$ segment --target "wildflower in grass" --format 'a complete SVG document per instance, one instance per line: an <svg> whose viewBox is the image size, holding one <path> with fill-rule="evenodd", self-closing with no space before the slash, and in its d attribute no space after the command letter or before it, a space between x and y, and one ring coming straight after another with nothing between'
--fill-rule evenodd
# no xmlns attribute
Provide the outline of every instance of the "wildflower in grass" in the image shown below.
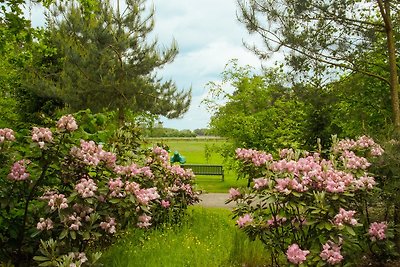
<svg viewBox="0 0 400 267"><path fill-rule="evenodd" d="M38 143L40 148L44 148L45 144L51 142L52 142L53 139L51 130L48 128L43 128L33 127L32 132L32 141L33 141Z"/></svg>
<svg viewBox="0 0 400 267"><path fill-rule="evenodd" d="M162 200L161 202L161 206L167 209L168 207L169 209L170 204L171 203L167 200Z"/></svg>
<svg viewBox="0 0 400 267"><path fill-rule="evenodd" d="M2 128L4 129L0 129L0 144L4 142L5 141L15 141L15 137L14 132L12 129L6 128Z"/></svg>
<svg viewBox="0 0 400 267"><path fill-rule="evenodd" d="M78 126L76 122L74 117L70 114L68 115L63 116L58 120L57 124L57 128L61 130L66 130L70 132L77 130Z"/></svg>
<svg viewBox="0 0 400 267"><path fill-rule="evenodd" d="M240 191L236 188L230 188L229 193L229 199L234 200L238 199L241 195Z"/></svg>
<svg viewBox="0 0 400 267"><path fill-rule="evenodd" d="M385 221L383 222L373 222L370 226L368 232L372 241L380 240L384 240L386 238L386 234L385 233L387 229L387 222Z"/></svg>
<svg viewBox="0 0 400 267"><path fill-rule="evenodd" d="M30 175L27 171L25 166L31 162L28 160L20 160L16 162L15 162L11 168L10 172L7 177L11 180L18 181L22 181L28 179Z"/></svg>
<svg viewBox="0 0 400 267"><path fill-rule="evenodd" d="M347 211L342 208L340 208L339 212L334 218L334 224L338 226L342 226L345 224L355 225L357 224L357 220L354 218L352 217L355 215L356 211L350 210L351 211Z"/></svg>
<svg viewBox="0 0 400 267"><path fill-rule="evenodd" d="M151 224L150 221L151 221L151 217L147 215L144 214L144 215L139 216L137 226L140 228L147 228L152 225Z"/></svg>
<svg viewBox="0 0 400 267"><path fill-rule="evenodd" d="M323 249L321 253L320 252L320 257L324 260L328 262L329 264L334 265L339 263L343 260L343 256L341 254L341 246L340 246L336 244L331 241L329 241L323 245Z"/></svg>
<svg viewBox="0 0 400 267"><path fill-rule="evenodd" d="M237 221L236 222L240 228L241 228L249 224L253 221L253 219L250 214L246 214L243 216L239 217Z"/></svg>
<svg viewBox="0 0 400 267"><path fill-rule="evenodd" d="M37 227L36 228L41 231L45 230L49 230L53 229L53 222L50 218L44 219L45 218L40 218L40 220L37 224Z"/></svg>
<svg viewBox="0 0 400 267"><path fill-rule="evenodd" d="M264 178L256 178L258 179L253 179L254 183L254 187L256 190L260 190L264 188L268 185L269 180Z"/></svg>
<svg viewBox="0 0 400 267"><path fill-rule="evenodd" d="M115 218L111 218L111 217L107 219L108 220L100 223L100 227L105 231L110 234L114 234L116 231L116 227Z"/></svg>
<svg viewBox="0 0 400 267"><path fill-rule="evenodd" d="M299 264L303 263L306 259L306 256L311 252L307 250L301 250L297 243L295 243L291 245L287 248L286 254L288 261L294 264Z"/></svg>
<svg viewBox="0 0 400 267"><path fill-rule="evenodd" d="M80 182L75 185L75 189L82 198L86 198L95 196L95 192L96 192L98 187L97 186L95 182L91 179L81 178Z"/></svg>

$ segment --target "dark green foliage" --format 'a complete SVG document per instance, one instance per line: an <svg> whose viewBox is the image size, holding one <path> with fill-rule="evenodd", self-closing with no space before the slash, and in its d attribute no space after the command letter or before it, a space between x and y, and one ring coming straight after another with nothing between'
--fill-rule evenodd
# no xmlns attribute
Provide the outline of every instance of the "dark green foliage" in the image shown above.
<svg viewBox="0 0 400 267"><path fill-rule="evenodd" d="M84 15L78 3L65 3L53 7L52 12L48 19L49 44L57 49L57 53L49 57L43 57L38 64L32 66L31 72L36 78L30 89L42 96L59 98L73 110L90 108L93 112L98 112L104 109L119 110L120 121L125 120L125 109L137 113L146 112L157 115L163 115L169 118L175 118L181 116L188 108L190 101L190 90L186 92L179 91L171 80L163 81L157 75L156 71L168 63L172 62L177 53L177 48L174 42L169 49L160 50L157 46L157 41L148 41L148 34L154 29L154 12L145 10L145 0L138 1L126 1L126 10L115 10L109 1L101 1L97 9L89 16Z"/></svg>

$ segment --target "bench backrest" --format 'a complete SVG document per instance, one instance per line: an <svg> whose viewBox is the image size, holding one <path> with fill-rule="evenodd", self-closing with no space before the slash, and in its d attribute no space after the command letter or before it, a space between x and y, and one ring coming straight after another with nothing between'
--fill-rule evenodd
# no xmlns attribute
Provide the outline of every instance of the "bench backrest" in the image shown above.
<svg viewBox="0 0 400 267"><path fill-rule="evenodd" d="M223 175L223 166L221 165L213 165L195 164L186 164L180 166L186 169L193 169L191 170L195 173L193 174L210 175Z"/></svg>

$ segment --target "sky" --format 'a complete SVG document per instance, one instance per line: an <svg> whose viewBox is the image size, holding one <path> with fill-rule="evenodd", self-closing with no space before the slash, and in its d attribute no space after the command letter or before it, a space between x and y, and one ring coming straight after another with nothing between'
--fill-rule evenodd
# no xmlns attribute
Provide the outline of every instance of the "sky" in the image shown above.
<svg viewBox="0 0 400 267"><path fill-rule="evenodd" d="M221 73L230 59L237 59L240 65L250 65L256 68L261 68L261 62L254 54L243 46L243 40L255 39L248 34L244 25L239 22L236 17L237 5L235 0L152 0L155 11L155 28L151 36L157 37L160 47L169 46L175 38L179 48L179 53L173 62L158 71L159 76L174 81L179 89L186 90L192 87L192 102L188 112L184 114L182 118L169 120L165 118L160 118L165 128L188 129L207 128L211 115L201 102L207 95L207 83L211 81L216 82L221 80ZM40 26L44 25L42 13L38 7L33 7L31 13L32 26Z"/></svg>

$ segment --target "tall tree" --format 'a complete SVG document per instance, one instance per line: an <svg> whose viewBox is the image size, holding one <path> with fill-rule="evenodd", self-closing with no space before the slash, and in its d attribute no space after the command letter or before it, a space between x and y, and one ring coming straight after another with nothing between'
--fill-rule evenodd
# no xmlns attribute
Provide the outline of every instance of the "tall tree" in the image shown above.
<svg viewBox="0 0 400 267"><path fill-rule="evenodd" d="M174 41L170 47L163 50L159 49L157 40L150 42L147 37L154 27L154 11L146 9L145 0L128 0L114 8L111 1L101 1L96 9L89 15L84 14L79 3L75 2L59 4L52 9L52 13L48 17L48 29L50 33L50 40L57 49L58 53L61 57L61 69L53 71L44 71L33 69L34 80L39 80L42 86L35 85L31 88L44 96L57 96L74 110L89 108L96 112L106 108L119 111L119 120L124 122L126 110L137 112L147 112L172 118L180 117L189 107L191 96L191 90L185 91L179 91L172 80L164 81L158 77L156 72L166 64L173 61L178 51Z"/></svg>
<svg viewBox="0 0 400 267"><path fill-rule="evenodd" d="M400 22L399 12L400 8L400 2L392 0L258 0L237 0L240 8L239 20L243 22L250 32L257 33L263 38L266 51L254 45L246 45L262 58L266 58L272 53L282 50L286 51L286 62L295 70L314 75L325 75L335 69L346 70L374 77L388 84L390 88L392 115L392 120L397 133L400 133L399 86L397 70L397 55L396 44L399 40L399 27L393 27ZM380 60L362 57L369 49L380 52ZM372 69L378 67L385 71L377 74Z"/></svg>

